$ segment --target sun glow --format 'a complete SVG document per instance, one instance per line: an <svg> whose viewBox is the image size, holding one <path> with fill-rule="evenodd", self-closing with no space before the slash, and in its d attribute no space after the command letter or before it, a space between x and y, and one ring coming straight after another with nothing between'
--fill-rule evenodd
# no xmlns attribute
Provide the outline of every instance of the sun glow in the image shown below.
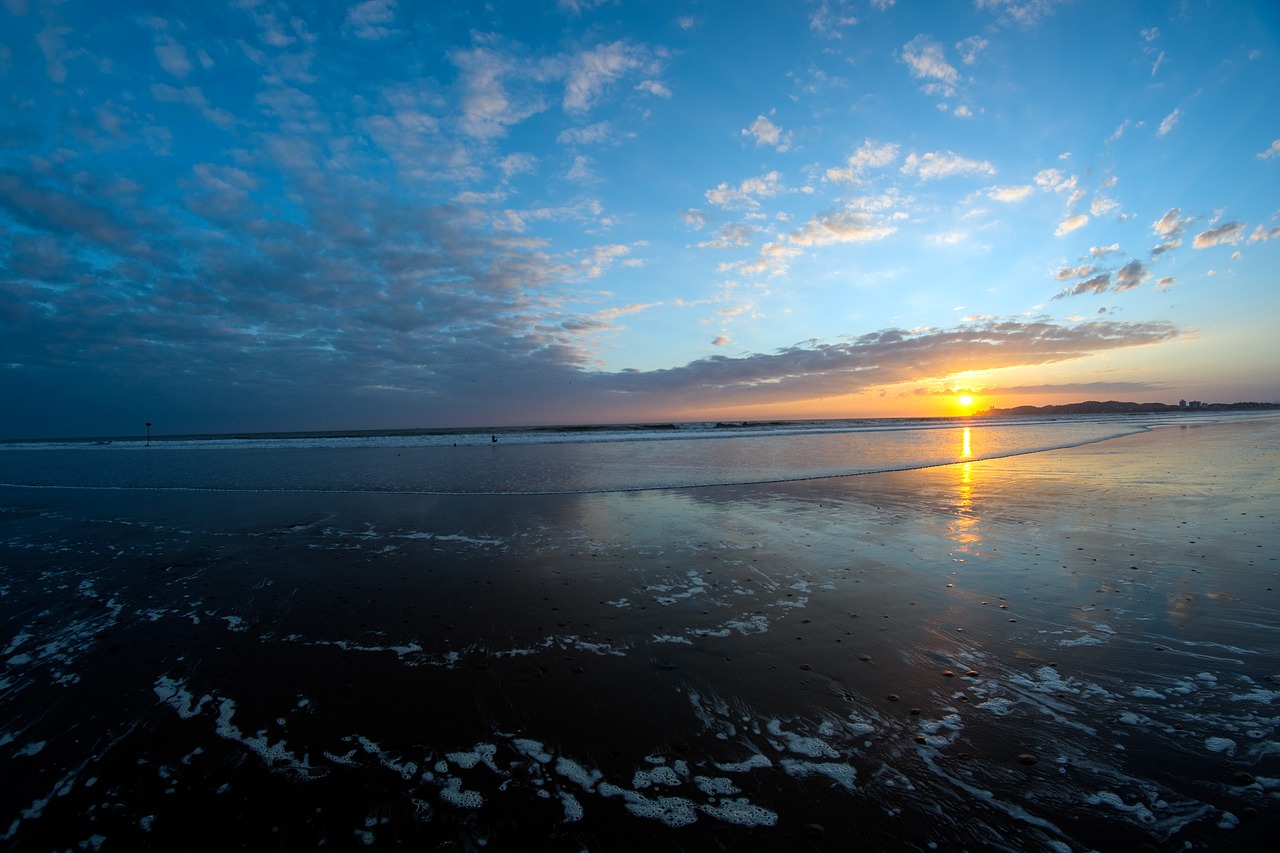
<svg viewBox="0 0 1280 853"><path fill-rule="evenodd" d="M968 408L973 404L973 400L972 396L968 395L963 395L958 398L958 402L961 407Z"/></svg>

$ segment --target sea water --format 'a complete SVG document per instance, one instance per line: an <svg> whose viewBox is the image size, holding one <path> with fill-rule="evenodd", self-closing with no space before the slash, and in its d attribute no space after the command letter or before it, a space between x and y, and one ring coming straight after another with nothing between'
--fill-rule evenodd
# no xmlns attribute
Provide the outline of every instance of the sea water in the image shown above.
<svg viewBox="0 0 1280 853"><path fill-rule="evenodd" d="M663 424L454 431L444 430L196 436L160 439L95 439L0 443L0 485L106 488L388 492L431 494L557 494L763 483L857 475L1003 457L1094 442L1185 419L1185 414L1016 418L871 419L824 421Z"/></svg>
<svg viewBox="0 0 1280 853"><path fill-rule="evenodd" d="M1197 414L1131 417L830 422L238 437L23 443L0 446L0 845L10 849L177 849L244 846L534 850L829 849L1264 849L1280 788L1280 672L1275 671L1279 422L1222 424L1248 415ZM1082 444L1175 423L1160 436L1004 463L945 465Z"/></svg>

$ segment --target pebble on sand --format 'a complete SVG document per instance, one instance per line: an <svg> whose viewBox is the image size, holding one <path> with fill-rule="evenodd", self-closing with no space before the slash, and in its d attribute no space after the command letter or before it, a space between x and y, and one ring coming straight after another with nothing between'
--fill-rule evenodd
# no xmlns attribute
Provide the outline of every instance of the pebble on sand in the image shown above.
<svg viewBox="0 0 1280 853"><path fill-rule="evenodd" d="M1028 753L1022 753L1017 756L1019 762L1025 765L1032 765L1038 762L1038 758L1034 754Z"/></svg>

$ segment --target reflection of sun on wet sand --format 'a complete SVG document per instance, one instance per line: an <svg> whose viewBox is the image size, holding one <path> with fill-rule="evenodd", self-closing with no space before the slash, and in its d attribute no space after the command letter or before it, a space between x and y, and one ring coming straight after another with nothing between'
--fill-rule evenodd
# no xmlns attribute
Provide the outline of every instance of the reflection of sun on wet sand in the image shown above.
<svg viewBox="0 0 1280 853"><path fill-rule="evenodd" d="M1276 668L1280 418L1167 429L1067 450L905 472L764 485L557 496L171 492L0 490L0 639L2 660L0 835L9 846L62 850L96 837L123 847L181 847L196 833L213 844L482 846L498 849L992 849L1263 848L1277 829ZM964 460L983 455L983 428L955 432Z"/></svg>

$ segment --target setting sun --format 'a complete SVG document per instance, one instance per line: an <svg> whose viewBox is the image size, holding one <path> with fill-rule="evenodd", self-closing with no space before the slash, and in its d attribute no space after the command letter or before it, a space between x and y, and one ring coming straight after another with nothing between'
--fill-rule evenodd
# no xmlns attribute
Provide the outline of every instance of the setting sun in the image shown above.
<svg viewBox="0 0 1280 853"><path fill-rule="evenodd" d="M958 398L959 405L966 408L971 406L973 402L973 398L968 395L963 395Z"/></svg>

